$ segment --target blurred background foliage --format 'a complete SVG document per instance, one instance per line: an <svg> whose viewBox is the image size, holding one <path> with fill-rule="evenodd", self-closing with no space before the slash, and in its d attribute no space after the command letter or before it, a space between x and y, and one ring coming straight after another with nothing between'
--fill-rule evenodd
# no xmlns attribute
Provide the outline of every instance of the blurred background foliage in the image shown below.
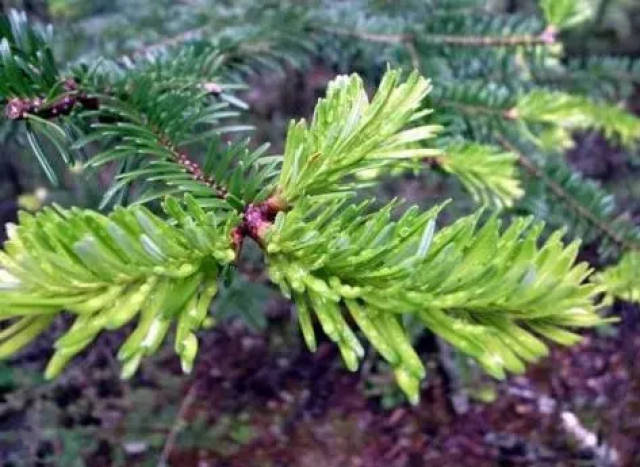
<svg viewBox="0 0 640 467"><path fill-rule="evenodd" d="M245 250L244 279L226 285L214 303L215 318L225 324L204 336L200 358L192 376L183 376L176 358L167 349L156 356L129 383L119 380L117 364L110 357L115 337L103 336L85 358L79 359L55 382L42 381L42 368L47 358L47 341L36 345L0 366L0 463L7 466L196 465L426 465L425 452L441 465L602 465L593 455L559 434L559 421L548 417L549 405L558 404L576 411L588 429L614 442L626 465L640 465L640 376L633 357L640 352L640 326L637 309L625 303L615 304L625 326L594 333L576 350L554 350L550 359L535 367L526 378L499 385L483 376L475 366L428 336L416 337L428 370L426 397L421 406L409 410L385 363L368 355L359 374L346 374L335 349L324 341L316 354L308 354L302 343L288 303L266 284L256 251ZM180 0L2 0L2 9L17 8L56 27L56 51L63 60L125 55L206 22L207 9L233 8L233 1ZM317 61L306 68L253 77L242 97L250 106L256 141L269 140L280 150L288 119L309 115L326 84L342 67ZM59 188L52 189L27 149L9 138L10 125L0 125L0 225L15 219L16 208L36 209L44 202L96 207L105 187L82 183L82 173L67 170ZM588 0L596 11L595 20L562 36L569 60L595 54L640 56L640 2L633 0ZM586 176L598 180L638 222L640 154L609 145L596 131L578 135L568 157L571 166ZM410 178L386 182L379 198L399 197L428 206L449 196L459 200L445 215L453 217L470 209L472 202L455 181L427 173L422 180ZM526 14L537 10L535 0L489 0L487 10ZM640 112L639 90L631 90L630 108ZM591 259L597 256L587 248L581 254ZM386 7L391 1L375 0Z"/></svg>

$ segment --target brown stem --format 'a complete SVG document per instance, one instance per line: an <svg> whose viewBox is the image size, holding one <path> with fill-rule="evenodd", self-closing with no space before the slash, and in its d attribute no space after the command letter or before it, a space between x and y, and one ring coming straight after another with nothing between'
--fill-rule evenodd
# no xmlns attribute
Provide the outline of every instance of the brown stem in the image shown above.
<svg viewBox="0 0 640 467"><path fill-rule="evenodd" d="M158 129L154 127L153 131L158 138L160 143L170 152L175 162L181 165L185 170L196 181L202 183L210 188L219 198L224 199L228 196L228 192L226 188L217 182L216 182L214 178L204 172L198 163L191 159L185 151L178 149L178 147L170 141L168 137Z"/></svg>
<svg viewBox="0 0 640 467"><path fill-rule="evenodd" d="M45 105L44 101L41 97L31 98L10 98L6 106L5 115L12 120L23 120L29 115L34 115L46 119L52 119L64 115L68 115L77 104L88 109L99 109L100 101L94 97L88 97L86 93L79 89L77 82L70 77L63 83L63 88L66 92L54 102ZM153 129L160 142L172 155L174 160L184 168L186 172L190 174L195 181L200 182L211 188L218 197L223 199L227 197L227 190L210 176L204 173L198 163L192 160L187 153L178 149L167 136L158 129ZM206 82L201 85L210 94L219 95L222 89L216 82Z"/></svg>
<svg viewBox="0 0 640 467"><path fill-rule="evenodd" d="M32 98L24 98L14 97L9 99L4 112L6 117L11 120L23 120L30 114L46 119L54 118L62 115L66 115L70 114L76 104L89 109L97 109L99 105L97 98L87 96L87 94L78 89L76 81L70 78L66 80L63 86L65 93L52 102L46 103L43 98L38 97Z"/></svg>
<svg viewBox="0 0 640 467"><path fill-rule="evenodd" d="M437 34L424 34L420 35L420 39L426 42L456 46L473 47L505 47L535 45L547 45L555 43L557 35L557 31L555 27L550 25L538 35L525 34L506 36L472 36ZM372 42L405 45L408 49L413 61L414 57L416 37L412 34L379 34L360 31L352 31L340 29L327 29L328 32L338 35L348 36Z"/></svg>
<svg viewBox="0 0 640 467"><path fill-rule="evenodd" d="M430 34L422 36L427 42L444 44L454 46L477 47L508 47L538 45L546 45L553 44L556 40L556 32L550 27L538 35L527 34L508 36L468 36L452 35Z"/></svg>
<svg viewBox="0 0 640 467"><path fill-rule="evenodd" d="M337 35L348 36L372 42L395 44L402 44L414 40L414 36L410 34L381 34L371 33L364 31L354 31L330 28L325 30L328 32Z"/></svg>

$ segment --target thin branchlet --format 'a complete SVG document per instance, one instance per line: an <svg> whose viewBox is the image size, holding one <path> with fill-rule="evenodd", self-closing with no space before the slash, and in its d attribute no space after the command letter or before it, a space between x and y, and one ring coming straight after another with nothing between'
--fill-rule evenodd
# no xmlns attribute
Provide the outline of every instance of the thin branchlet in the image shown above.
<svg viewBox="0 0 640 467"><path fill-rule="evenodd" d="M76 80L68 77L63 84L64 94L52 102L47 103L44 98L39 97L27 98L14 97L9 99L5 109L5 116L11 120L25 120L30 114L45 119L54 119L61 116L70 114L76 106L80 106L87 110L99 109L100 103L99 98L90 96L80 88ZM210 188L216 196L222 199L226 198L228 193L225 187L216 182L214 178L204 172L198 163L193 160L186 152L178 148L159 129L154 130L162 145L170 151L175 161L182 166L187 173L196 181L204 184ZM210 94L219 95L222 90L221 86L214 82L207 82L202 84L202 88Z"/></svg>
<svg viewBox="0 0 640 467"><path fill-rule="evenodd" d="M80 90L77 83L73 78L68 78L63 84L64 93L53 101L48 103L43 97L35 97L27 98L13 97L9 99L5 107L5 116L10 120L23 120L30 114L46 119L50 119L70 114L77 105L87 109L93 110L99 108L99 102L97 98L88 96L84 91Z"/></svg>
<svg viewBox="0 0 640 467"><path fill-rule="evenodd" d="M549 45L555 43L557 39L557 31L555 27L551 25L538 34L491 35L460 35L438 34L422 34L418 37L421 42L466 47L508 47L542 45ZM333 34L352 37L371 42L394 44L414 44L419 39L413 34L381 34L362 31L354 31L331 28L326 30Z"/></svg>
<svg viewBox="0 0 640 467"><path fill-rule="evenodd" d="M182 166L186 172L190 174L195 181L202 183L209 187L215 194L219 198L224 199L228 196L228 192L226 188L220 184L212 177L204 172L198 163L191 158L184 150L180 150L167 136L162 133L159 129L155 128L154 131L160 142L172 155L174 161Z"/></svg>
<svg viewBox="0 0 640 467"><path fill-rule="evenodd" d="M520 34L499 36L461 35L431 34L420 36L421 40L430 43L436 43L454 46L477 47L511 47L520 46L549 45L555 43L557 32L553 26L549 26L539 34Z"/></svg>
<svg viewBox="0 0 640 467"><path fill-rule="evenodd" d="M613 229L605 222L601 220L585 207L560 185L550 178L527 156L504 137L500 136L498 138L500 143L504 148L518 156L518 161L521 167L534 177L540 179L559 200L563 202L573 211L579 216L587 221L609 238L623 250L640 250L640 245L634 242L630 242Z"/></svg>

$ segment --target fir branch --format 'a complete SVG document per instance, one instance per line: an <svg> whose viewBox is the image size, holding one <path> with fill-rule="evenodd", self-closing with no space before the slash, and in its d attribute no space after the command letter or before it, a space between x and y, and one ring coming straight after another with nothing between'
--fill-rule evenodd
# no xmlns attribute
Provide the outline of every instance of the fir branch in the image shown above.
<svg viewBox="0 0 640 467"><path fill-rule="evenodd" d="M510 152L505 152L495 147L468 141L446 141L443 150L443 154L434 159L429 159L445 171L456 176L477 202L481 202L485 205L493 205L499 208L512 206L515 200L521 198L524 193L517 172L517 156Z"/></svg>
<svg viewBox="0 0 640 467"><path fill-rule="evenodd" d="M27 120L31 115L48 120L68 115L78 106L87 111L95 111L99 109L101 101L99 95L95 94L91 96L80 87L74 79L70 78L65 80L62 86L65 92L57 97L52 102L48 102L43 98L39 97L31 98L21 98L17 97L9 99L5 109L5 116L11 120ZM194 181L202 183L211 189L216 196L222 199L227 198L227 190L213 179L209 174L204 173L199 164L192 159L184 150L180 150L175 144L171 142L170 138L157 127L150 127L151 131L156 135L161 146L165 148L175 162L181 166L191 177ZM222 92L222 88L214 82L208 82L201 85L206 92L217 96ZM109 96L106 100L111 100L113 96ZM97 89L91 89L94 93Z"/></svg>
<svg viewBox="0 0 640 467"><path fill-rule="evenodd" d="M548 27L538 35L528 34L520 34L500 36L469 36L438 34L424 34L420 35L420 40L429 43L469 47L512 47L523 46L550 45L556 43L556 30L552 27Z"/></svg>
<svg viewBox="0 0 640 467"><path fill-rule="evenodd" d="M99 106L98 98L90 97L84 92L78 89L78 85L73 78L64 80L62 87L64 93L56 97L56 99L48 103L44 97L35 97L27 98L13 97L9 99L5 107L5 116L10 120L22 120L28 118L29 114L45 119L52 119L64 115L69 115L77 104L87 110L96 110Z"/></svg>
<svg viewBox="0 0 640 467"><path fill-rule="evenodd" d="M580 129L594 129L600 131L610 140L616 140L628 147L633 147L640 139L640 118L619 107L582 96L544 89L523 90L515 95L503 86L491 85L476 81L468 83L459 83L438 88L434 94L437 103L458 111L465 117L473 117L477 116L519 123L537 125L569 131ZM538 144L543 143L526 127L520 127L521 132ZM468 118L471 127L482 127L482 120Z"/></svg>
<svg viewBox="0 0 640 467"><path fill-rule="evenodd" d="M92 342L100 331L120 328L140 314L138 325L120 349L118 356L123 362L123 377L132 376L143 356L153 354L163 340L173 320L177 324L176 351L181 357L184 371L190 371L197 348L195 333L203 323L210 303L217 289L217 278L220 268L236 257L230 248L229 234L233 217L223 221L212 214L203 212L188 196L184 209L175 199L167 199L165 206L166 213L174 219L176 225L171 225L140 206L117 210L107 217L89 210L46 208L35 216L21 213L19 226L10 228L9 238L0 257L0 321L11 321L11 325L0 333L0 357L4 357L18 350L46 328L53 318L65 310L76 316L74 324L55 344L56 350L45 372L49 378L58 374L70 359Z"/></svg>
<svg viewBox="0 0 640 467"><path fill-rule="evenodd" d="M304 121L290 123L286 141L283 164L278 186L278 193L286 203L292 203L304 196L328 196L332 194L355 189L371 181L344 180L359 173L373 169L385 169L403 160L417 160L438 155L440 150L423 147L423 142L433 137L441 128L437 125L409 125L431 111L421 108L421 102L431 89L430 82L414 71L401 83L401 70L389 70L382 78L377 92L370 102L362 81L358 75L340 76L330 83L326 97L318 102L312 120L309 125ZM345 122L343 127L336 126L336 122Z"/></svg>
<svg viewBox="0 0 640 467"><path fill-rule="evenodd" d="M529 158L502 135L498 135L497 137L501 145L507 150L517 155L520 165L529 173L536 178L542 181L557 198L564 203L579 216L585 219L610 239L622 249L640 249L640 245L630 242L624 238L611 228L609 224L601 220L585 207L559 184L549 177Z"/></svg>
<svg viewBox="0 0 640 467"><path fill-rule="evenodd" d="M198 163L191 158L185 151L179 149L170 141L168 137L159 130L156 129L155 132L161 145L166 148L171 155L174 161L182 167L191 177L195 181L203 184L210 188L214 195L221 199L226 199L228 195L228 190L214 179L211 175L205 173Z"/></svg>
<svg viewBox="0 0 640 467"><path fill-rule="evenodd" d="M288 212L279 214L266 238L270 277L297 305L303 334L310 349L316 348L310 312L316 315L324 331L339 347L348 369L355 370L364 350L342 315L341 305L345 305L364 334L395 370L398 383L413 402L417 401L419 382L424 376L424 369L411 345L398 317L404 315L414 315L434 332L477 359L489 373L503 379L506 370L517 373L525 370L522 361L533 361L547 353L546 347L533 333L563 344L575 343L579 338L564 327L591 326L602 322L593 303L599 287L583 282L590 272L586 263L574 265L579 243L564 246L560 240L563 231L556 232L538 248L537 241L542 229L541 224L530 228L531 219L517 219L501 234L500 224L494 217L478 228L478 215L466 217L435 234L435 218L440 206L424 213L413 207L396 221L390 218L395 205L391 204L378 211L369 211L367 202L346 207L338 200L333 203L301 203Z"/></svg>
<svg viewBox="0 0 640 467"><path fill-rule="evenodd" d="M217 98L213 101L209 95L211 91L218 92L218 85L214 84L207 89L199 89L190 79L186 86L167 87L167 83L174 82L164 66L156 65L135 70L115 79L111 78L103 82L104 74L99 72L97 77L88 77L89 86L97 92L107 86L112 88L108 94L98 94L102 104L99 112L85 112L80 116L90 122L90 129L82 140L75 143L76 148L100 139L102 150L90 158L89 165L95 168L116 160L121 165L116 177L117 183L105 194L103 205L108 204L118 193L122 193L138 181L145 185L149 182L161 182L171 189L179 187L199 197L227 199L229 191L223 180L224 173L217 179L212 175L211 167L205 168L184 149L208 138L214 140L226 132L243 131L252 128L244 125L223 126L219 123L237 116L238 112L229 109L230 104ZM161 196L165 191L145 191L140 197L146 202ZM223 161L222 154L207 153L207 162L213 161L216 155ZM184 57L191 64L190 53ZM212 70L203 76L209 78Z"/></svg>
<svg viewBox="0 0 640 467"><path fill-rule="evenodd" d="M479 223L480 212L436 230L437 206L425 213L414 207L398 216L399 202L373 209L375 199L354 204L353 195L390 171L428 161L457 176L476 199L506 207L522 194L516 163L566 205L623 250L631 241L601 214L590 209L534 161L505 141L506 152L487 145L511 130L540 142L544 131L556 132L553 141L566 140L575 128L595 128L630 145L636 141L640 127L636 118L605 102L538 87L531 81L536 69L564 68L554 55L557 32L587 19L579 0L543 0L546 28L534 19L483 16L476 22L450 15L432 15L436 2L420 3L418 21L401 15L385 15L381 25L351 27L315 12L313 24L335 24L337 29L322 32L363 41L343 41L337 59L366 50L375 52L375 74L383 62L404 49L416 69L423 65L435 73L440 89L430 97L439 114L430 118L423 102L431 90L430 82L415 72L403 80L398 69L387 72L372 100L358 75L337 77L317 106L311 121L290 123L283 157L263 157L266 145L252 151L245 140L224 144L219 134L248 129L243 125L220 125L237 114L228 106L245 107L227 92L227 81L265 67L281 68L281 64L311 50L318 36L302 10L275 2L259 22L249 24L264 8L249 3L210 14L212 37L184 44L204 34L204 29L191 30L102 65L73 68L71 75L81 85L67 90L43 31L28 26L21 15L0 22L0 91L5 100L12 99L9 116L27 120L27 136L44 167L53 172L35 134L67 137L62 125L71 123L89 131L74 146L97 145L91 167L114 163L118 175L108 196L162 182L162 190L143 193L138 202L164 197L172 190L188 194L183 205L169 197L160 216L135 205L106 215L84 210L49 208L34 216L22 215L0 257L0 319L10 324L0 332L0 356L7 356L29 342L61 313L73 314L76 322L58 342L46 376L53 376L104 329L115 329L139 316L136 327L119 352L127 377L160 345L173 321L177 324L175 348L188 372L197 349L196 331L202 326L220 274L237 258L244 238L255 239L265 256L271 279L295 302L304 339L312 350L316 344L312 318L338 346L348 368L354 370L365 350L345 313L393 368L399 384L414 403L426 370L412 346L403 318L411 317L477 360L495 378L524 371L524 363L537 360L548 351L542 338L564 344L574 344L580 337L567 329L601 324L597 299L605 281L586 282L591 270L585 263L575 264L579 242L564 245L560 230L541 240L542 225L518 217L504 230L495 216ZM426 145L442 128L433 121L448 124L447 137ZM622 274L609 274L611 284L632 276L627 267ZM88 95L100 99L96 111L83 101ZM212 143L202 158L195 158L204 143ZM411 31L398 34L371 33L362 31Z"/></svg>
<svg viewBox="0 0 640 467"><path fill-rule="evenodd" d="M626 252L618 263L608 267L595 275L591 280L596 283L602 286L610 299L617 298L632 302L640 303L640 282L638 278L640 271L640 250L635 250Z"/></svg>
<svg viewBox="0 0 640 467"><path fill-rule="evenodd" d="M640 138L640 118L623 109L616 105L595 101L579 95L573 95L557 91L550 91L543 89L535 89L521 94L512 108L507 110L505 116L510 119L551 124L570 130L577 129L590 129L594 128L602 132L609 139L618 139L624 145L631 148Z"/></svg>
<svg viewBox="0 0 640 467"><path fill-rule="evenodd" d="M229 106L247 108L245 104L227 91L241 87L240 83L220 84L220 78L234 74L245 66L247 56L237 48L246 44L234 42L218 46L219 38L178 48L178 44L192 39L198 34L190 31L152 46L118 62L105 60L93 67L79 66L72 70L73 79L61 80L51 53L44 53L45 61L32 49L35 43L47 47L44 36L29 36L38 28L27 23L26 16L11 17L11 25L0 24L3 35L3 61L0 65L0 78L7 78L0 88L10 100L6 109L7 116L13 120L31 119L27 128L28 139L41 165L54 184L58 178L36 133L51 141L67 164L74 164L76 159L70 152L102 137L101 146L114 141L121 143L116 147L107 147L89 162L94 167L117 159L120 164L116 182L103 199L102 207L115 200L123 200L125 192L141 176L144 185L148 178L209 198L200 188L205 188L216 197L226 200L230 191L239 198L259 194L258 181L267 183L273 175L273 167L254 157L259 152L242 149L239 164L252 161L241 169L233 163L226 165L227 170L220 174L215 163L203 167L182 148L225 133L250 129L247 125L215 126L220 120L236 117L236 112L222 109ZM84 122L93 120L94 129L70 147L66 127L67 121L76 128L86 128ZM159 172L152 178L150 163L138 160L141 153L156 157L160 154L180 168L155 165ZM141 199L148 201L176 188L170 188L163 191L143 192ZM246 189L238 185L237 176L241 173L247 177ZM232 182L235 188L231 191L222 181ZM242 210L242 201L236 200L234 208ZM219 98L218 103L212 105L208 96ZM211 175L212 168L220 175L219 180ZM208 153L207 163L213 161L213 154ZM155 141L149 141L149 133L155 134ZM56 121L57 116L70 118ZM236 179L229 179L230 174L236 174Z"/></svg>
<svg viewBox="0 0 640 467"><path fill-rule="evenodd" d="M415 46L418 36L420 41L429 44L435 44L465 47L506 47L548 45L555 43L556 39L556 31L554 27L550 26L538 34L521 34L498 36L460 35L425 33L419 35L407 33L403 34L383 34L364 31L353 31L326 27L325 31L335 35L351 37L362 40L393 45Z"/></svg>
<svg viewBox="0 0 640 467"><path fill-rule="evenodd" d="M127 58L131 60L134 60L147 57L151 54L167 49L167 48L176 46L186 42L200 38L208 29L206 26L202 26L184 31L174 36L166 38L154 43L146 44L138 48L126 55L123 59Z"/></svg>
<svg viewBox="0 0 640 467"><path fill-rule="evenodd" d="M410 34L380 34L358 31L354 31L331 28L324 28L323 31L334 35L351 37L376 43L382 43L390 45L399 45L404 47L411 60L412 65L415 70L421 70L421 61L416 48L416 43L414 35Z"/></svg>

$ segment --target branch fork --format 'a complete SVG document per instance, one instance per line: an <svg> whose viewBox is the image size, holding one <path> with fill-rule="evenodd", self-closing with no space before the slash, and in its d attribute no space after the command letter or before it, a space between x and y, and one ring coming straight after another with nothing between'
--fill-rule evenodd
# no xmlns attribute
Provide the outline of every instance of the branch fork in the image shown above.
<svg viewBox="0 0 640 467"><path fill-rule="evenodd" d="M235 251L239 252L243 243L244 237L249 237L264 247L264 237L268 229L272 226L277 214L287 208L285 202L278 194L274 194L266 200L260 203L249 203L244 210L242 223L232 230L232 241Z"/></svg>

